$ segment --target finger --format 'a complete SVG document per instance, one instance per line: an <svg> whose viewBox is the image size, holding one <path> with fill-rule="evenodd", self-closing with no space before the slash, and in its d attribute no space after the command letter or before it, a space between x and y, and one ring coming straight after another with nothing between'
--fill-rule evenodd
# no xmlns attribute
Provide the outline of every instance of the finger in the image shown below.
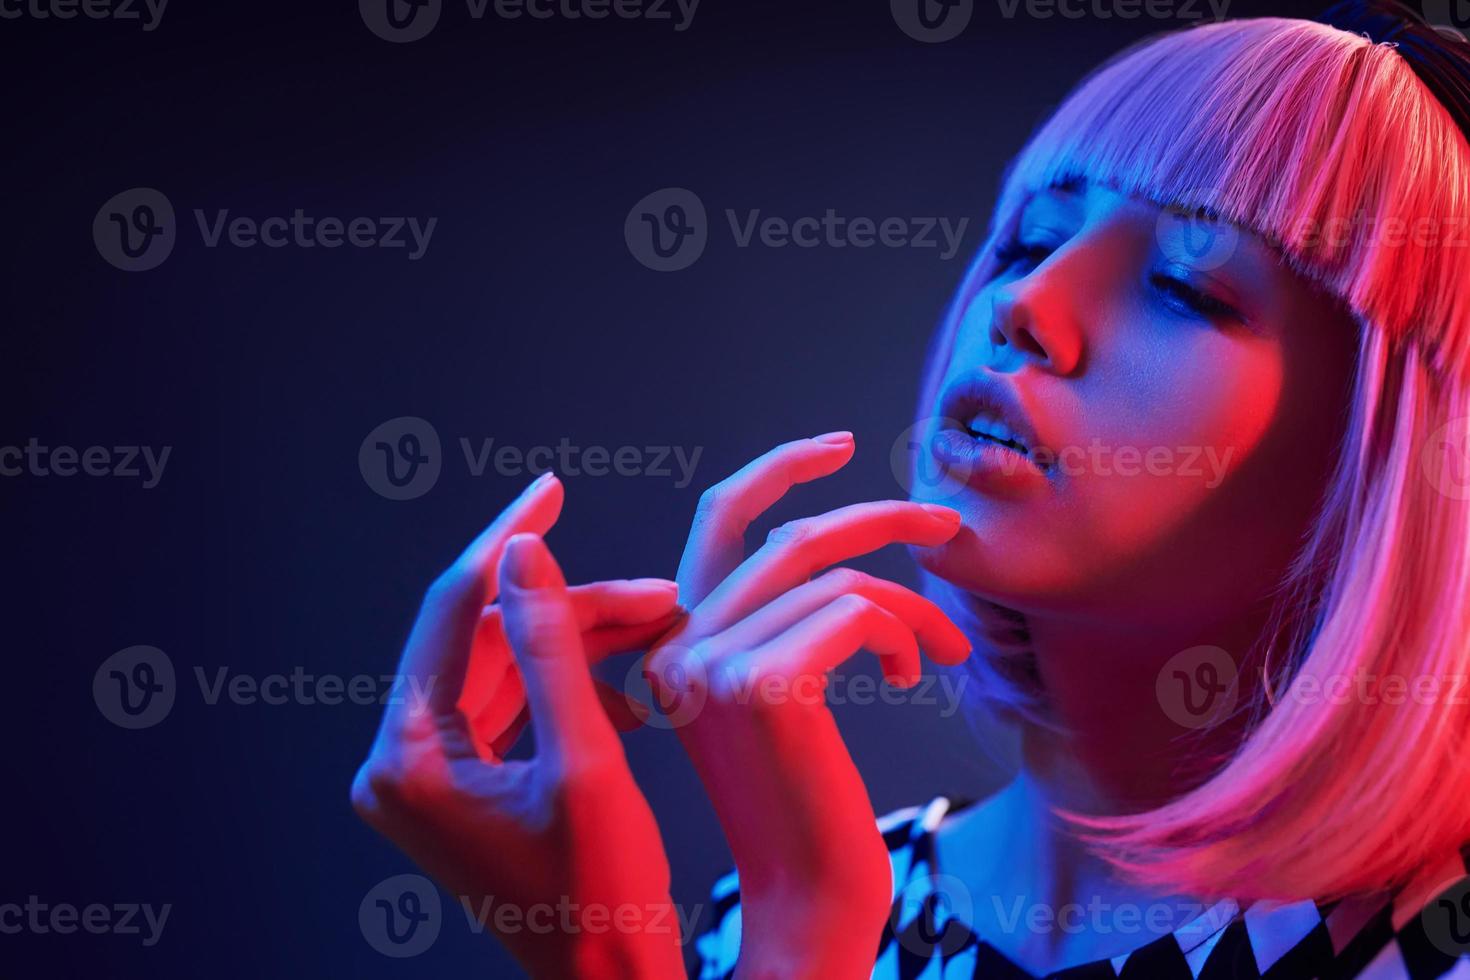
<svg viewBox="0 0 1470 980"><path fill-rule="evenodd" d="M524 686L536 740L538 761L565 768L581 762L601 761L611 753L622 753L615 733L599 703L562 572L542 540L533 534L518 534L508 541L502 561L502 602L507 636Z"/></svg>
<svg viewBox="0 0 1470 980"><path fill-rule="evenodd" d="M847 567L838 567L785 593L721 633L721 641L739 649L751 649L772 639L843 595L854 595L867 599L896 617L917 639L920 645L936 662L953 665L963 662L971 650L971 641L934 602L903 586Z"/></svg>
<svg viewBox="0 0 1470 980"><path fill-rule="evenodd" d="M543 533L554 525L560 513L565 491L554 475L547 473L538 478L487 527L427 592L400 661L399 671L413 691L425 692L423 698L402 699L389 707L384 720L384 731L398 735L420 725L468 734L457 706L463 688L473 642L483 606L496 593L497 560L506 540L520 531Z"/></svg>
<svg viewBox="0 0 1470 980"><path fill-rule="evenodd" d="M496 661L497 674L492 682L486 683L477 678L478 664L472 662L469 681L459 704L461 712L468 718L477 742L482 745L499 744L510 725L521 719L525 705L524 686L501 631L500 608L495 606L494 627L504 651L503 658ZM598 628L582 633L584 652L590 666L616 654L648 649L657 638L667 631L683 613L675 609L648 623ZM626 730L614 718L615 727L622 731Z"/></svg>
<svg viewBox="0 0 1470 980"><path fill-rule="evenodd" d="M594 679L594 689L605 713L617 732L625 733L643 726L650 712L647 706L610 685ZM495 726L493 736L476 740L481 759L491 762L501 762L514 746L530 720L530 714L523 696L513 717ZM477 733L483 730L477 725ZM517 675L516 686L520 683Z"/></svg>
<svg viewBox="0 0 1470 980"><path fill-rule="evenodd" d="M611 626L591 630L583 634L584 649L589 664L597 664L617 654L647 650L662 636L687 615L684 610L677 608L648 623L623 626Z"/></svg>
<svg viewBox="0 0 1470 980"><path fill-rule="evenodd" d="M511 537L519 533L530 533L541 536L547 533L559 517L565 494L564 488L553 472L546 471L530 484L514 504L508 508L467 547L457 563L483 577L485 584L485 603L493 602L498 594L499 566L504 547Z"/></svg>
<svg viewBox="0 0 1470 980"><path fill-rule="evenodd" d="M698 609L699 628L705 635L728 628L784 593L807 581L817 571L897 542L933 547L952 538L961 527L958 511L935 504L890 500L856 504L774 528L765 544L708 596Z"/></svg>
<svg viewBox="0 0 1470 980"><path fill-rule="evenodd" d="M643 624L664 616L678 604L678 585L674 581L658 578L642 578L629 580L611 580L570 587L568 591L579 628L583 633L601 627Z"/></svg>
<svg viewBox="0 0 1470 980"><path fill-rule="evenodd" d="M806 676L823 675L865 647L879 657L886 680L904 688L918 683L920 666L918 644L912 632L897 617L865 597L848 594L835 599L765 643L722 658L716 653L708 664L712 678L726 673L726 681L743 676L758 679L775 675L791 680Z"/></svg>
<svg viewBox="0 0 1470 980"><path fill-rule="evenodd" d="M594 664L612 653L635 648L627 645L617 650L620 635L640 637L661 622L667 630L671 612L677 608L677 584L666 579L637 579L600 582L569 588L568 592L579 628L585 637L596 633L598 641L588 649L589 661ZM513 660L506 641L501 606L492 604L484 607L458 704L459 709L472 720L481 716L496 696ZM624 634L613 633L604 640L600 630L605 627L633 627Z"/></svg>
<svg viewBox="0 0 1470 980"><path fill-rule="evenodd" d="M619 733L625 733L643 726L650 712L647 706L635 699L629 697L622 691L599 680L594 680L594 688L609 720Z"/></svg>
<svg viewBox="0 0 1470 980"><path fill-rule="evenodd" d="M685 605L692 608L739 566L744 557L744 535L749 525L796 485L827 476L844 466L853 457L854 445L851 432L836 432L785 443L756 458L731 476L707 489L699 500L689 537L676 576Z"/></svg>

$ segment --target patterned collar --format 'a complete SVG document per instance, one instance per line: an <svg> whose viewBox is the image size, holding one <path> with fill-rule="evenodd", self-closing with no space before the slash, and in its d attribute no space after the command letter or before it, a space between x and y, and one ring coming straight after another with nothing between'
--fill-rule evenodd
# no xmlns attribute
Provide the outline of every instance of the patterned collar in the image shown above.
<svg viewBox="0 0 1470 980"><path fill-rule="evenodd" d="M1331 977L1442 977L1452 970L1470 980L1470 848L1470 844L1395 893L1382 892L1325 903L1305 901L1291 903L1218 901L1175 930L1122 955L1069 968L1048 975L1063 980L1102 978L1205 980L1227 977L1313 980ZM944 817L974 802L939 796L924 807L898 811L879 822L891 853L895 884L894 911L881 943L874 976L1032 978L971 928L948 877L936 865L935 833Z"/></svg>

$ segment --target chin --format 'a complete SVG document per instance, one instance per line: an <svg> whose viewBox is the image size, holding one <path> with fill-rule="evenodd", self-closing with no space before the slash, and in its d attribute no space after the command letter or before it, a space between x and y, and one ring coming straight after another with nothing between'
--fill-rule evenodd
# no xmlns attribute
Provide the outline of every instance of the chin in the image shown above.
<svg viewBox="0 0 1470 980"><path fill-rule="evenodd" d="M1056 564L1044 560L1033 548L1007 543L998 546L992 537L983 538L969 528L962 528L955 538L937 547L908 545L909 553L919 567L982 602L1023 614L1054 613L1077 604L1077 581L1058 581ZM1030 561L1018 564L1016 555L1026 553Z"/></svg>
<svg viewBox="0 0 1470 980"><path fill-rule="evenodd" d="M979 540L969 528L962 528L955 538L938 546L908 546L909 553L919 567L968 594L989 602L1009 606L1025 603L1027 593L1007 587L1006 575L993 566L994 555L984 553L987 549L979 547Z"/></svg>

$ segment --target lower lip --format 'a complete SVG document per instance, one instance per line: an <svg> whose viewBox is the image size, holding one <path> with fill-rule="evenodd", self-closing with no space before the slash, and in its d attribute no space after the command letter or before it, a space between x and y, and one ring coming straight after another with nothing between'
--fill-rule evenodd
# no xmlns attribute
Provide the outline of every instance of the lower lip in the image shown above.
<svg viewBox="0 0 1470 980"><path fill-rule="evenodd" d="M991 440L971 435L967 430L953 428L940 428L930 441L932 455L945 469L948 477L982 490L1016 490L1047 483L1047 475L1033 460L1019 451Z"/></svg>

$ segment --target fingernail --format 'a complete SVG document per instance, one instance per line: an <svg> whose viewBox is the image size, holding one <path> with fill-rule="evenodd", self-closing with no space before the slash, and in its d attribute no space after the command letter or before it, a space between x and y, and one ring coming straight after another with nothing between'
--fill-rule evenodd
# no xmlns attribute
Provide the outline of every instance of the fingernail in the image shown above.
<svg viewBox="0 0 1470 980"><path fill-rule="evenodd" d="M958 523L962 520L959 512L951 508L936 504L926 503L921 505L922 509L927 513L935 517L950 523Z"/></svg>
<svg viewBox="0 0 1470 980"><path fill-rule="evenodd" d="M553 471L548 470L543 472L524 489L523 494L528 494L552 480L554 476Z"/></svg>
<svg viewBox="0 0 1470 980"><path fill-rule="evenodd" d="M538 536L530 533L518 533L507 541L502 565L503 573L513 584L522 589L533 589L545 587L554 581L548 551L542 546Z"/></svg>
<svg viewBox="0 0 1470 980"><path fill-rule="evenodd" d="M832 445L841 445L849 443L853 441L853 432L843 430L831 432L820 435L814 438L814 441Z"/></svg>
<svg viewBox="0 0 1470 980"><path fill-rule="evenodd" d="M638 588L651 589L657 589L674 593L678 592L678 585L675 581L658 578L638 578L630 581L630 585Z"/></svg>

